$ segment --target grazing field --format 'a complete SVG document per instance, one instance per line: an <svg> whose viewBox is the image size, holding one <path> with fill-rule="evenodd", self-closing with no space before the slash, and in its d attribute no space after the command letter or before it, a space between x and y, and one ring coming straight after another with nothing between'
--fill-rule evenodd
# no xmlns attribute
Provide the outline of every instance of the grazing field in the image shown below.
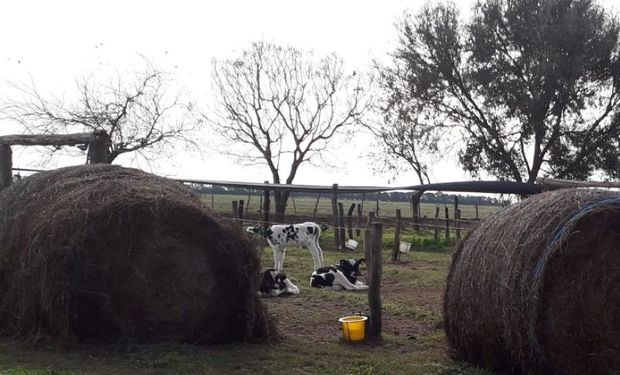
<svg viewBox="0 0 620 375"><path fill-rule="evenodd" d="M331 197L327 195L322 195L319 200L317 205L317 199L309 197L298 197L294 199L289 199L287 206L287 214L312 216L316 205L317 208L316 217L331 217L332 213ZM258 212L261 198L259 194L247 195L203 194L202 198L208 205L216 210L225 214L231 212L232 208L231 202L235 200L244 200L247 207L249 201L248 212L253 213ZM406 218L412 218L412 212L409 202L397 202L379 201L379 214L384 217L394 217L397 209L401 209L402 216ZM420 209L422 217L426 216L430 218L435 216L436 207L440 207L440 218L444 217L444 204L421 203ZM459 205L461 212L461 218L466 219L471 219L476 218L475 206L471 205ZM478 210L479 219L493 214L502 208L498 206L485 206L479 205ZM363 204L363 215L366 216L369 211L377 211L377 200L366 200ZM361 201L347 199L344 194L339 201L344 204L345 215L352 203L361 204ZM453 218L453 204L448 205L450 212L450 217ZM271 202L271 212L276 211L272 197Z"/></svg>
<svg viewBox="0 0 620 375"><path fill-rule="evenodd" d="M23 345L7 339L0 341L0 374L22 375L103 374L309 374L333 375L352 374L489 374L485 371L455 362L448 355L442 324L442 298L447 270L451 260L451 245L444 242L434 243L428 235L408 235L405 239L414 242L415 251L402 255L401 262L395 263L388 261L394 232L386 231L384 238L384 257L382 291L383 313L383 342L375 345L361 344L355 345L343 343L338 318L352 312L367 311L367 294L363 292L350 292L313 289L308 286L313 261L307 249L288 249L284 265L286 274L301 288L301 294L296 296L262 299L276 320L282 337L279 342L268 344L253 343L221 346L164 345L144 346L127 344L122 349L94 347L66 348L56 345ZM343 253L330 250L325 252L326 262L334 263L343 258L361 257L362 251ZM270 247L261 249L264 268L270 266L273 260ZM320 243L331 243L332 231L326 231Z"/></svg>

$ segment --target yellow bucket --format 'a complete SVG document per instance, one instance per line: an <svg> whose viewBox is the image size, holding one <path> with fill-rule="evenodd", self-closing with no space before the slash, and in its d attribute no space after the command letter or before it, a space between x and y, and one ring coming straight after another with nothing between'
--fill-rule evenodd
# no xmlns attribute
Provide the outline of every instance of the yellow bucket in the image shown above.
<svg viewBox="0 0 620 375"><path fill-rule="evenodd" d="M365 327L368 317L364 316L347 316L338 319L338 321L342 323L342 327L344 338L348 341L361 341L365 339Z"/></svg>

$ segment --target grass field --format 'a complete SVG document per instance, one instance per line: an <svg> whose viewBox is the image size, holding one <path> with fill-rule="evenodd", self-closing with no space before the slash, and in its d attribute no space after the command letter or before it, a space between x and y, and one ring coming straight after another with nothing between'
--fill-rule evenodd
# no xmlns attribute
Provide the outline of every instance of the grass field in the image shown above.
<svg viewBox="0 0 620 375"><path fill-rule="evenodd" d="M234 200L244 200L246 206L249 212L258 212L260 203L260 195L247 196L218 194L210 195L206 194L201 197L209 206L220 212L226 214L232 212L232 206L231 202ZM308 197L299 197L294 199L289 199L287 207L287 214L305 215L310 216L313 214L317 199ZM395 202L379 201L379 215L386 217L394 217L397 209L401 209L402 216L408 218L412 218L412 213L411 208L408 202ZM331 198L328 196L322 196L319 200L317 208L317 216L323 217L332 215ZM440 217L444 218L444 205L438 205L426 203L422 203L420 210L422 216L426 216L430 218L435 216L436 207L440 207ZM469 205L459 205L462 219L471 219L476 218L475 206ZM479 218L483 218L496 212L502 207L496 206L478 206L478 212ZM363 208L363 215L367 216L369 211L377 211L377 201L365 201ZM344 199L338 200L344 204L345 215L352 203L360 204L363 202ZM453 206L449 204L450 215L453 219ZM271 203L271 212L275 212L275 207L272 198Z"/></svg>
<svg viewBox="0 0 620 375"><path fill-rule="evenodd" d="M58 345L28 346L6 339L0 342L0 374L20 375L103 374L317 374L325 375L418 374L489 374L485 371L455 362L449 357L442 325L442 297L446 275L451 259L451 244L443 242L435 243L426 235L407 234L405 239L417 245L414 251L403 255L399 263L388 261L394 233L386 232L384 238L384 256L382 290L383 314L383 341L375 345L364 344L354 345L343 342L338 318L352 312L367 311L367 293L312 289L308 285L313 262L307 250L291 248L286 254L285 271L301 290L301 294L296 296L262 299L277 322L282 337L280 342L271 344L239 344L207 347L186 345L172 345L138 346L123 349L94 347L66 348ZM337 251L325 251L326 262L333 263L344 257L360 256L360 252L344 254ZM261 249L264 267L273 262L270 248ZM321 243L331 242L331 230L323 235Z"/></svg>

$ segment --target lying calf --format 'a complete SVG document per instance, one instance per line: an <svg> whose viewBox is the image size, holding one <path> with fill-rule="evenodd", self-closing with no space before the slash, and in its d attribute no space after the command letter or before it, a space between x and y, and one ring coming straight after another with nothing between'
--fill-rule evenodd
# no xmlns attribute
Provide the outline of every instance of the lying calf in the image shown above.
<svg viewBox="0 0 620 375"><path fill-rule="evenodd" d="M274 297L282 295L291 294L296 295L300 293L299 288L290 281L283 273L279 273L274 269L267 269L262 275L259 291L259 295L265 297L269 296Z"/></svg>
<svg viewBox="0 0 620 375"><path fill-rule="evenodd" d="M313 272L310 282L312 287L323 288L343 289L350 290L367 290L368 286L357 280L357 277L361 275L359 271L359 265L366 262L363 258L359 260L356 259L340 260L339 265L320 268Z"/></svg>

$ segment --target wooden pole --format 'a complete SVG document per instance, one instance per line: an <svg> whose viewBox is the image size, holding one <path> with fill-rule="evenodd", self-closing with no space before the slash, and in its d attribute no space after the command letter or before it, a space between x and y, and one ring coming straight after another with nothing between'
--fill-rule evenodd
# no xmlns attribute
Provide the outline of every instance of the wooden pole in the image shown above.
<svg viewBox="0 0 620 375"><path fill-rule="evenodd" d="M461 220L461 209L457 209L456 212L456 218L455 222L456 226L455 231L456 229L456 239L459 240L461 239L460 218Z"/></svg>
<svg viewBox="0 0 620 375"><path fill-rule="evenodd" d="M375 213L374 211L370 211L368 214L368 221L367 225L369 229L371 225L371 223L375 221Z"/></svg>
<svg viewBox="0 0 620 375"><path fill-rule="evenodd" d="M214 194L212 189L211 198L211 207L214 211L215 210L214 201ZM213 185L212 188L213 190Z"/></svg>
<svg viewBox="0 0 620 375"><path fill-rule="evenodd" d="M564 188L579 187L585 187L620 188L620 181L603 182L597 181L575 181L562 179L558 179L542 177L536 177L536 183L543 185L545 190L551 190Z"/></svg>
<svg viewBox="0 0 620 375"><path fill-rule="evenodd" d="M240 227L240 223L238 219L239 219L238 214L239 216L239 211L238 204L239 202L235 200L236 201L232 201L232 213L233 225L236 226Z"/></svg>
<svg viewBox="0 0 620 375"><path fill-rule="evenodd" d="M436 218L434 225L434 239L435 241L439 241L439 222L438 218L439 218L440 209L437 205L436 207L435 214L435 220Z"/></svg>
<svg viewBox="0 0 620 375"><path fill-rule="evenodd" d="M371 244L370 237L370 229L371 225L375 220L375 214L373 210L368 213L368 217L367 228L369 228L365 230L365 256L367 260L371 255L370 254L370 242Z"/></svg>
<svg viewBox="0 0 620 375"><path fill-rule="evenodd" d="M476 218L478 221L479 217L479 208L477 202L475 205L475 212Z"/></svg>
<svg viewBox="0 0 620 375"><path fill-rule="evenodd" d="M247 205L246 205L244 217L246 217L247 219L248 211L250 206L251 198L251 190L248 190L248 196Z"/></svg>
<svg viewBox="0 0 620 375"><path fill-rule="evenodd" d="M376 193L376 216L378 217L380 216L379 207L379 195L380 197L379 193Z"/></svg>
<svg viewBox="0 0 620 375"><path fill-rule="evenodd" d="M356 235L359 236L361 235L362 217L362 208L361 204L357 204L357 224Z"/></svg>
<svg viewBox="0 0 620 375"><path fill-rule="evenodd" d="M343 203L338 202L339 221L338 219L339 227L339 232L338 230L339 237L339 241L341 245L342 249L346 251L346 247L344 246L346 242L346 233L344 221L344 212Z"/></svg>
<svg viewBox="0 0 620 375"><path fill-rule="evenodd" d="M296 205L295 200L293 195L291 193L291 198L290 196L293 206L294 210L294 214L297 215Z"/></svg>
<svg viewBox="0 0 620 375"><path fill-rule="evenodd" d="M456 221L456 213L459 208L459 202L458 197L456 194L454 197L454 217Z"/></svg>
<svg viewBox="0 0 620 375"><path fill-rule="evenodd" d="M314 208L312 217L314 218L316 216L320 199L321 197L321 193L319 193L317 197L317 199Z"/></svg>
<svg viewBox="0 0 620 375"><path fill-rule="evenodd" d="M73 146L81 144L88 144L101 132L108 134L102 130L86 133L62 134L30 134L8 135L0 136L0 143L7 145L22 145L26 146L30 145L53 146Z"/></svg>
<svg viewBox="0 0 620 375"><path fill-rule="evenodd" d="M371 255L370 256L371 248L371 233L370 229L365 229L364 232L364 256L366 260L370 259ZM369 280L370 275L367 274L367 282L371 282Z"/></svg>
<svg viewBox="0 0 620 375"><path fill-rule="evenodd" d="M363 208L365 200L365 193L362 193L362 196L361 209L363 213Z"/></svg>
<svg viewBox="0 0 620 375"><path fill-rule="evenodd" d="M401 211L400 209L396 209L395 230L395 234L394 245L392 253L392 261L396 262L397 261L399 260L400 254L401 228Z"/></svg>
<svg viewBox="0 0 620 375"><path fill-rule="evenodd" d="M0 190L4 189L11 185L12 181L12 151L10 146L5 144L0 144Z"/></svg>
<svg viewBox="0 0 620 375"><path fill-rule="evenodd" d="M447 206L444 206L445 210L445 238L447 241L450 237L450 231L449 226L450 228L449 215L449 210Z"/></svg>
<svg viewBox="0 0 620 375"><path fill-rule="evenodd" d="M240 219L240 224L242 224L242 220L244 219L244 200L239 200L238 207L238 219Z"/></svg>
<svg viewBox="0 0 620 375"><path fill-rule="evenodd" d="M269 189L265 189L263 193L262 211L263 215L263 225L267 228L270 224L270 219L269 215L270 209L270 193ZM263 183L267 184L270 182L266 181Z"/></svg>
<svg viewBox="0 0 620 375"><path fill-rule="evenodd" d="M337 249L342 249L342 245L340 242L340 238L338 229L339 225L338 212L338 206L337 202L338 194L338 184L333 184L332 189L332 195L331 199L334 231L334 244Z"/></svg>
<svg viewBox="0 0 620 375"><path fill-rule="evenodd" d="M354 202L350 207L347 214L347 223L348 235L349 239L353 239L353 226L352 228L353 222L353 212L355 208L356 204Z"/></svg>
<svg viewBox="0 0 620 375"><path fill-rule="evenodd" d="M371 244L370 258L367 262L369 267L368 272L369 284L368 295L370 315L369 334L369 339L374 341L381 340L382 322L382 306L380 293L382 270L382 243L383 232L382 223L378 222L372 222L371 227L370 240Z"/></svg>

